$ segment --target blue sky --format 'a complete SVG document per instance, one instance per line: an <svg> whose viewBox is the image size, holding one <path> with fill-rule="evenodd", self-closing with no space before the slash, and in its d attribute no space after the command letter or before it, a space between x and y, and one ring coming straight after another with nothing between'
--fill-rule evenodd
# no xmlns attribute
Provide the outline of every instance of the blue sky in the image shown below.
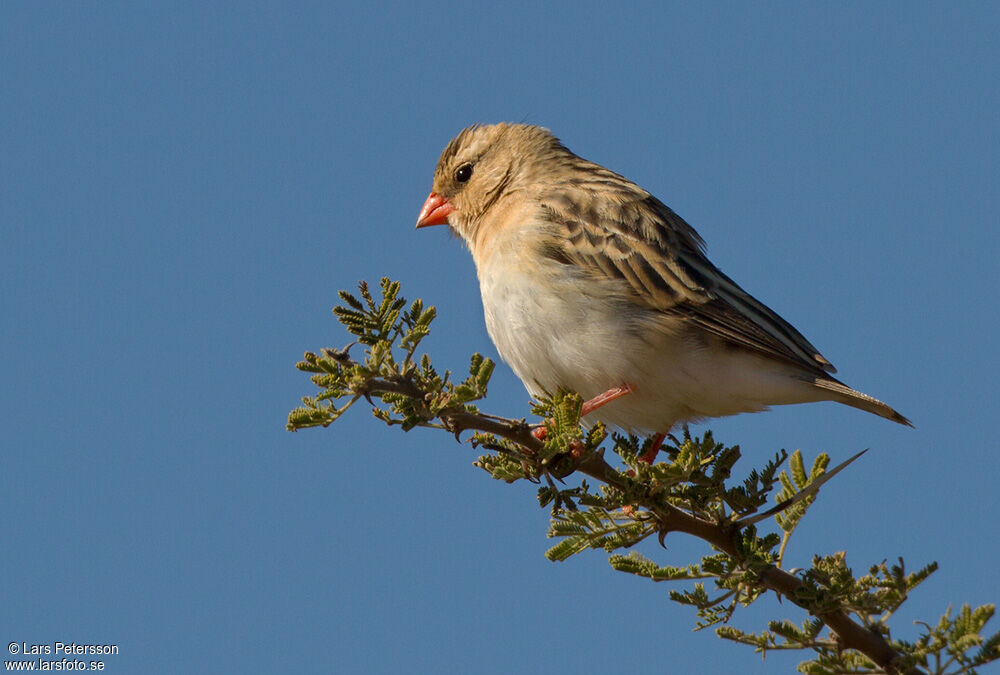
<svg viewBox="0 0 1000 675"><path fill-rule="evenodd" d="M830 453L836 462L867 446L872 451L825 489L787 553L794 564L845 548L856 571L901 554L913 568L935 559L942 567L899 615L894 629L914 638L914 619L934 621L949 604L1000 602L996 584L997 357L1000 13L989 3L652 3L612 9L604 3L510 3L484 10L473 3L4 3L0 4L0 377L0 511L4 517L2 638L10 642L118 643L106 672L525 672L789 673L801 657L774 653L763 663L747 649L692 630L694 613L668 602L666 588L614 573L599 552L556 564L545 561L547 513L536 506L533 486L498 484L470 465L477 453L441 434L383 428L361 408L328 430L286 433L285 414L313 389L293 365L304 351L348 342L330 312L338 289L387 275L402 281L404 294L438 305L439 318L426 345L440 366L463 370L472 351L491 354L471 258L445 231L412 229L443 145L470 122L527 121L550 127L573 151L634 178L698 228L716 265L798 327L833 362L846 382L894 405L917 424L914 431L833 403L791 407L702 425L745 451L747 468L781 448ZM524 416L528 396L511 372L500 366L486 407L497 414ZM769 616L804 617L771 599L735 618L737 627L758 630ZM680 565L708 551L698 542L671 536L657 560Z"/></svg>

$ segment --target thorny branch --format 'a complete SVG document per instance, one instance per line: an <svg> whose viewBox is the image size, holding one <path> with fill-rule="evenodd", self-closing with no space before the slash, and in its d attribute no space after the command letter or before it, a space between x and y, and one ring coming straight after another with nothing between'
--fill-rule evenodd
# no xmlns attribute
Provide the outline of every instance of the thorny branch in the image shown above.
<svg viewBox="0 0 1000 675"><path fill-rule="evenodd" d="M843 610L831 610L817 615L838 636L844 647L861 651L890 674L921 673L918 669L911 667L900 671L897 667L900 656L881 635L854 621ZM671 505L659 503L640 503L655 516L658 531L662 536L670 532L682 532L706 541L719 550L735 558L739 558L733 528L698 519ZM539 454L544 443L530 433L530 428L522 421L497 419L459 409L444 409L437 415L445 428L457 435L464 431L479 431L499 436L522 446L532 454ZM624 491L628 487L619 472L606 462L601 453L591 453L576 464L576 471ZM761 580L769 589L790 599L796 604L808 610L809 606L795 599L795 592L804 585L800 579L773 565L760 572ZM422 392L413 382L405 380L396 382L374 379L365 393L393 392L416 398L422 398Z"/></svg>

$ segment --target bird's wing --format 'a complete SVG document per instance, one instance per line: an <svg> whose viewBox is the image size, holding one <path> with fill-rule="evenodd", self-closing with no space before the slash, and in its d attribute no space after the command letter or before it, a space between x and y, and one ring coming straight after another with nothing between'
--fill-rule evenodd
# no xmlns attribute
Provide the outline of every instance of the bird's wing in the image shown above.
<svg viewBox="0 0 1000 675"><path fill-rule="evenodd" d="M704 255L701 240L693 228L664 204L627 180L613 173L614 179L601 181L602 185L588 190L582 204L560 194L542 200L543 216L556 226L556 236L546 243L550 257L576 266L589 275L623 280L634 294L635 303L671 316L684 317L700 328L735 345L790 362L819 374L836 372L831 363L790 324L746 292L713 265Z"/></svg>

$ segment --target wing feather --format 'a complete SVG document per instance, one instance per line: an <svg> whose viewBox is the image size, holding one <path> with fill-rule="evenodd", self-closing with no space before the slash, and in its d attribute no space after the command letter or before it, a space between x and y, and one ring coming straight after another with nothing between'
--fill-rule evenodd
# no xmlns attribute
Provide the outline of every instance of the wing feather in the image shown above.
<svg viewBox="0 0 1000 675"><path fill-rule="evenodd" d="M620 279L627 284L637 304L670 316L683 316L700 328L734 345L787 361L817 373L837 371L804 336L776 313L754 298L714 266L704 255L703 243L696 231L668 207L640 187L615 173L589 163L585 169L594 179L573 185L574 190L586 195L585 203L576 203L560 190L555 198L541 198L545 218L556 225L556 237L545 245L558 248L559 258L596 277Z"/></svg>

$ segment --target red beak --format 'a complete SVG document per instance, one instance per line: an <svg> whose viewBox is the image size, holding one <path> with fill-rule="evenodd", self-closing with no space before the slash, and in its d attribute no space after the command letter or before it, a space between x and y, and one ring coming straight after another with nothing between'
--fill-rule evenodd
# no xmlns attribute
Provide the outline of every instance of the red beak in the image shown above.
<svg viewBox="0 0 1000 675"><path fill-rule="evenodd" d="M447 216L456 209L447 199L431 191L421 210L416 224L416 228L421 228L429 226L447 224Z"/></svg>

